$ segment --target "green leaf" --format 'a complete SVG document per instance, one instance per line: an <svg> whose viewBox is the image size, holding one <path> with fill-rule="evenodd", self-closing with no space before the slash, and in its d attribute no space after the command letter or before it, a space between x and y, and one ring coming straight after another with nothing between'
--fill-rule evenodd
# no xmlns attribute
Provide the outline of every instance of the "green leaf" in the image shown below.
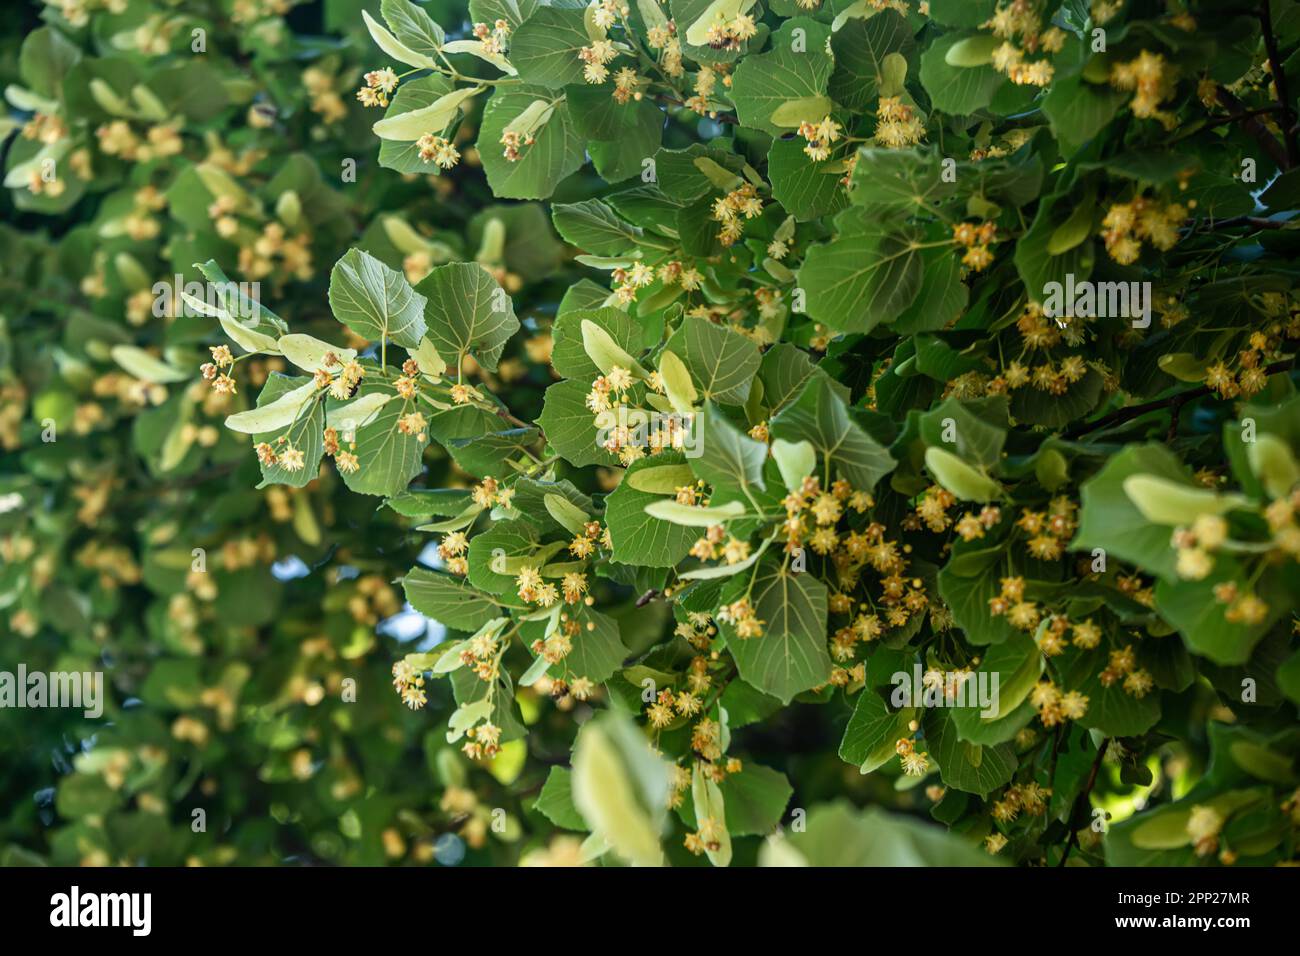
<svg viewBox="0 0 1300 956"><path fill-rule="evenodd" d="M807 313L811 318L838 331L863 333L896 317L910 306L920 292L922 265L918 239L914 233L880 222L861 207L854 206L843 211L835 219L837 234L833 240L810 247L798 274L799 287L805 291Z"/></svg>
<svg viewBox="0 0 1300 956"><path fill-rule="evenodd" d="M349 449L357 456L359 467L355 472L341 472L345 484L355 492L390 497L401 492L422 469L422 455L428 443L427 431L422 440L419 434L406 434L399 430L398 423L403 416L428 409L417 406L415 398L402 399L392 386L363 380L356 397L375 393L393 396L368 423L357 428L355 435L355 447Z"/></svg>
<svg viewBox="0 0 1300 956"><path fill-rule="evenodd" d="M933 108L950 114L968 115L989 106L997 89L1009 81L990 66L963 67L950 65L947 60L949 50L963 40L979 34L961 32L953 32L937 37L921 56L920 81L930 97Z"/></svg>
<svg viewBox="0 0 1300 956"><path fill-rule="evenodd" d="M509 59L518 71L522 82L555 89L571 84L583 83L583 64L578 55L581 49L592 44L584 24L584 11L580 8L567 8L539 6L510 37Z"/></svg>
<svg viewBox="0 0 1300 956"><path fill-rule="evenodd" d="M699 535L697 530L652 517L645 512L646 505L665 500L659 495L637 490L628 479L644 469L666 465L685 464L686 458L678 452L664 452L634 462L625 474L622 482L606 500L605 518L613 545L612 557L615 562L650 567L672 567L683 559Z"/></svg>
<svg viewBox="0 0 1300 956"><path fill-rule="evenodd" d="M766 559L759 566L748 594L758 619L764 622L762 636L740 639L730 625L721 625L742 678L749 684L788 703L798 693L826 683L830 678L831 662L827 649L827 589L813 574L792 572L776 559ZM747 574L729 584L724 603L729 603L743 596L749 584Z"/></svg>
<svg viewBox="0 0 1300 956"><path fill-rule="evenodd" d="M557 203L552 205L552 218L556 229L567 242L587 253L599 255L618 255L635 248L643 234L641 229L626 222L606 203L599 199L590 199L579 203L565 204Z"/></svg>
<svg viewBox="0 0 1300 956"><path fill-rule="evenodd" d="M833 66L832 58L825 50L830 33L829 26L801 16L786 21L773 33L769 52L745 57L736 68L730 93L740 121L745 126L779 136L789 131L788 126L799 124L784 116L781 125L773 121L774 114L791 102L803 104L795 111L802 119L819 120L829 113L830 105L824 96ZM796 41L795 30L802 31L802 36Z"/></svg>
<svg viewBox="0 0 1300 956"><path fill-rule="evenodd" d="M463 580L451 575L417 567L408 572L401 581L406 599L416 611L431 619L457 630L476 631L502 613L490 596L474 588Z"/></svg>
<svg viewBox="0 0 1300 956"><path fill-rule="evenodd" d="M926 743L939 768L942 781L946 786L985 797L994 790L1010 782L1018 765L1014 750L1009 744L986 746L961 740L953 717L946 709L938 708L927 712L923 722Z"/></svg>
<svg viewBox="0 0 1300 956"><path fill-rule="evenodd" d="M485 105L477 146L493 195L503 199L548 199L561 180L577 170L584 163L584 145L573 124L567 103L558 102L546 123L535 134L535 143L521 147L519 159L512 161L505 157L500 143L502 135L537 99L550 99L549 91L542 87L522 85L496 89Z"/></svg>
<svg viewBox="0 0 1300 956"><path fill-rule="evenodd" d="M665 346L683 361L700 393L706 398L724 405L742 405L748 396L750 387L760 365L760 355L754 343L745 336L700 317L687 317Z"/></svg>
<svg viewBox="0 0 1300 956"><path fill-rule="evenodd" d="M594 415L586 406L586 399L590 389L590 383L574 380L555 383L546 389L543 408L538 424L544 431L549 445L573 466L597 465L618 465L617 457L600 446Z"/></svg>
<svg viewBox="0 0 1300 956"><path fill-rule="evenodd" d="M403 347L418 348L425 333L424 311L426 300L414 291L403 276L362 250L353 247L332 268L328 295L330 306L336 318L362 337L377 342L386 338Z"/></svg>
<svg viewBox="0 0 1300 956"><path fill-rule="evenodd" d="M573 801L572 790L572 771L566 767L552 766L535 804L535 808L554 824L563 829L574 831L586 832L589 828Z"/></svg>
<svg viewBox="0 0 1300 956"><path fill-rule="evenodd" d="M445 40L444 31L421 6L406 0L382 0L380 8L383 18L398 40L409 49L433 58Z"/></svg>
<svg viewBox="0 0 1300 956"><path fill-rule="evenodd" d="M507 341L520 327L510 298L486 269L476 263L449 263L435 268L415 286L420 298L426 298L427 334L440 355L449 361L453 355L458 362L471 353L487 369L494 371Z"/></svg>
<svg viewBox="0 0 1300 956"><path fill-rule="evenodd" d="M910 61L916 55L913 33L903 16L892 10L884 10L867 19L851 19L831 35L831 41L834 58L834 69L829 81L829 92L833 99L847 109L857 112L875 109L880 87L885 75L884 60L890 53L898 53Z"/></svg>
<svg viewBox="0 0 1300 956"><path fill-rule="evenodd" d="M689 461L694 474L715 487L745 493L751 489L764 490L763 469L768 450L765 444L747 436L732 425L715 405L708 404L698 420L702 431L699 439L701 454Z"/></svg>
<svg viewBox="0 0 1300 956"><path fill-rule="evenodd" d="M869 773L882 766L897 755L896 744L899 739L912 737L909 723L917 716L916 707L906 707L893 711L881 696L868 686L860 691L839 747L839 756L845 761L858 767L862 773Z"/></svg>
<svg viewBox="0 0 1300 956"><path fill-rule="evenodd" d="M851 417L847 407L826 376L818 375L809 379L797 400L787 406L771 420L771 432L774 437L793 442L808 440L822 457L827 471L847 480L855 489L866 490L873 488L879 479L893 470L894 460L887 450L866 433Z"/></svg>

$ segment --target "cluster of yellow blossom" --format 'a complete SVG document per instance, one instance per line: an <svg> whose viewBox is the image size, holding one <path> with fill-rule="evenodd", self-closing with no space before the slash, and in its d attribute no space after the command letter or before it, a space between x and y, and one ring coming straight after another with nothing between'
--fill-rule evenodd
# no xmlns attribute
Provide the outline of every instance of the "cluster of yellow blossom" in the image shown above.
<svg viewBox="0 0 1300 956"><path fill-rule="evenodd" d="M690 555L702 561L724 559L727 565L735 565L748 559L752 550L749 543L728 534L722 525L713 525L706 529L706 533L693 544L690 550ZM678 501L683 500L679 492Z"/></svg>
<svg viewBox="0 0 1300 956"><path fill-rule="evenodd" d="M900 758L903 771L906 776L923 777L930 769L927 751L916 751L914 740L909 737L897 739L895 749Z"/></svg>
<svg viewBox="0 0 1300 956"><path fill-rule="evenodd" d="M665 689L658 692L653 703L647 706L647 718L654 729L663 729L679 718L690 718L699 714L705 705L699 694L691 690L684 690L675 694L671 689Z"/></svg>
<svg viewBox="0 0 1300 956"><path fill-rule="evenodd" d="M1174 70L1167 67L1164 55L1143 50L1134 60L1112 64L1109 80L1111 85L1117 89L1134 93L1129 107L1136 117L1157 119L1168 129L1172 130L1177 122L1176 116L1171 112L1160 109L1161 103L1173 97L1175 90Z"/></svg>
<svg viewBox="0 0 1300 956"><path fill-rule="evenodd" d="M961 263L974 272L979 272L991 265L994 258L989 246L997 242L997 233L996 224L991 221L984 221L978 225L965 222L958 223L953 226L953 241L966 249Z"/></svg>
<svg viewBox="0 0 1300 956"><path fill-rule="evenodd" d="M213 389L220 394L237 394L236 382L230 374L220 370L233 366L234 359L228 346L224 345L209 347L213 362L202 364L201 371L203 379L212 383Z"/></svg>
<svg viewBox="0 0 1300 956"><path fill-rule="evenodd" d="M526 135L515 131L507 130L502 133L499 141L503 147L503 157L510 162L515 162L519 160L521 155L521 148L532 145L535 141L535 137L532 133Z"/></svg>
<svg viewBox="0 0 1300 956"><path fill-rule="evenodd" d="M746 183L722 197L713 200L712 218L721 224L718 238L723 245L729 247L739 240L743 233L743 220L752 219L762 214L763 203L752 183Z"/></svg>
<svg viewBox="0 0 1300 956"><path fill-rule="evenodd" d="M580 559L588 557L594 553L599 545L608 548L612 547L608 528L602 528L599 521L589 521L584 527L583 533L576 535L568 545L568 549L571 554Z"/></svg>
<svg viewBox="0 0 1300 956"><path fill-rule="evenodd" d="M460 576L465 576L468 572L468 563L466 555L469 544L468 538L462 530L446 534L438 546L439 557L443 560L445 569L450 573Z"/></svg>
<svg viewBox="0 0 1300 956"><path fill-rule="evenodd" d="M711 762L720 760L722 756L721 735L721 727L719 723L706 717L698 721L693 728L691 744L693 750L706 760Z"/></svg>
<svg viewBox="0 0 1300 956"><path fill-rule="evenodd" d="M1137 667L1135 653L1131 644L1119 649L1110 651L1107 665L1099 674L1099 681L1103 687L1110 687L1121 681L1124 692L1136 698L1143 698L1154 686L1154 681L1150 673L1143 669Z"/></svg>
<svg viewBox="0 0 1300 956"><path fill-rule="evenodd" d="M462 746L462 752L472 759L477 760L490 759L500 752L500 741L501 729L490 722L485 722L466 731L467 742Z"/></svg>
<svg viewBox="0 0 1300 956"><path fill-rule="evenodd" d="M422 672L417 671L405 658L394 663L392 667L393 683L402 700L410 709L415 710L422 708L427 702L427 695L424 689L425 680Z"/></svg>
<svg viewBox="0 0 1300 956"><path fill-rule="evenodd" d="M694 94L683 102L686 107L702 115L707 114L711 117L716 117L716 111L710 103L710 97L714 94L719 77L726 88L732 86L732 77L728 71L728 64L715 64L710 66L702 66L695 75L693 82Z"/></svg>
<svg viewBox="0 0 1300 956"><path fill-rule="evenodd" d="M155 159L177 155L183 150L179 123L171 122L151 126L142 138L135 133L127 121L118 119L97 128L96 134L101 151L108 155L114 155L131 162L145 163Z"/></svg>
<svg viewBox="0 0 1300 956"><path fill-rule="evenodd" d="M965 542L980 539L985 536L986 531L990 530L1001 521L1002 513L999 507L992 505L985 505L978 513L968 512L954 523L954 530Z"/></svg>
<svg viewBox="0 0 1300 956"><path fill-rule="evenodd" d="M327 125L339 122L347 116L347 107L338 92L339 81L337 77L318 66L311 66L304 70L301 77L304 88L308 91L310 99L309 105L311 110L319 115Z"/></svg>
<svg viewBox="0 0 1300 956"><path fill-rule="evenodd" d="M686 621L677 624L674 631L675 636L680 637L697 650L706 651L718 632L708 612L688 612ZM698 682L703 687L707 687L710 681L707 671L708 662L706 658L698 657L693 659L691 679L693 687Z"/></svg>
<svg viewBox="0 0 1300 956"><path fill-rule="evenodd" d="M722 622L733 626L739 638L748 639L762 636L765 621L758 618L757 613L747 596L736 601L721 607L717 613L717 619Z"/></svg>
<svg viewBox="0 0 1300 956"><path fill-rule="evenodd" d="M506 54L508 46L508 41L511 31L509 22L504 19L496 19L492 25L482 22L474 23L472 29L473 36L478 40L484 53L490 56Z"/></svg>
<svg viewBox="0 0 1300 956"><path fill-rule="evenodd" d="M1171 536L1171 543L1177 551L1176 570L1179 577L1188 580L1201 580L1208 576L1214 567L1213 553L1221 547L1228 538L1228 524L1222 516L1210 514L1203 514L1198 516L1190 527L1177 527ZM1300 529L1296 529L1299 536Z"/></svg>
<svg viewBox="0 0 1300 956"><path fill-rule="evenodd" d="M1052 498L1045 513L1022 509L1022 514L1015 525L1028 535L1027 549L1033 557L1046 561L1053 561L1062 558L1065 547L1077 528L1077 504L1066 496L1059 496Z"/></svg>
<svg viewBox="0 0 1300 956"><path fill-rule="evenodd" d="M1089 698L1077 691L1062 692L1051 680L1043 680L1036 683L1029 696L1030 703L1037 710L1038 716L1043 725L1049 728L1057 726L1068 720L1077 720L1086 715L1089 702Z"/></svg>
<svg viewBox="0 0 1300 956"><path fill-rule="evenodd" d="M366 107L386 107L389 101L388 97L396 88L399 82L399 77L390 67L385 67L379 70L367 72L364 76L365 85L358 89L355 97Z"/></svg>
<svg viewBox="0 0 1300 956"><path fill-rule="evenodd" d="M957 499L951 492L939 485L931 485L919 496L913 514L904 519L903 526L905 530L918 530L922 523L930 531L936 533L943 532L952 525L953 519L947 512L957 503Z"/></svg>
<svg viewBox="0 0 1300 956"><path fill-rule="evenodd" d="M990 808L990 814L995 821L1004 824L1011 824L1022 812L1030 816L1041 816L1046 813L1052 790L1041 786L1033 781L1023 784L1014 784L1008 787L1000 799L996 800Z"/></svg>
<svg viewBox="0 0 1300 956"><path fill-rule="evenodd" d="M639 291L653 283L656 273L652 267L642 262L636 262L629 268L616 268L611 275L614 286L614 294L619 303L625 305L634 302Z"/></svg>
<svg viewBox="0 0 1300 956"><path fill-rule="evenodd" d="M1054 25L1042 31L1041 4L1032 0L1013 0L999 5L992 18L982 25L1004 42L993 51L991 64L996 71L1005 75L1016 85L1046 86L1052 80L1054 69L1049 59L1027 60L1026 53L1059 53L1067 40L1065 32Z"/></svg>
<svg viewBox="0 0 1300 956"><path fill-rule="evenodd" d="M1253 626L1263 623L1267 619L1270 609L1267 603L1252 591L1243 592L1235 581L1225 581L1215 585L1213 589L1214 597L1218 603L1227 605L1224 616L1228 622Z"/></svg>
<svg viewBox="0 0 1300 956"><path fill-rule="evenodd" d="M460 161L460 153L450 141L439 135L426 133L417 140L416 144L420 160L425 163L432 162L442 169L451 169Z"/></svg>
<svg viewBox="0 0 1300 956"><path fill-rule="evenodd" d="M639 89L641 82L635 70L625 67L617 71L614 76L614 89L611 95L615 101L621 105L633 100L639 101L643 98L643 94Z"/></svg>
<svg viewBox="0 0 1300 956"><path fill-rule="evenodd" d="M846 557L851 561L860 561L865 557L868 546L866 538L858 532L852 532L842 540L835 526L851 512L862 514L875 505L874 499L868 492L853 489L848 481L840 479L833 482L829 491L822 489L820 479L814 476L807 476L798 489L789 492L782 501L786 516L782 527L786 538L785 550L793 555L805 543L818 554L827 555L842 547L846 549Z"/></svg>
<svg viewBox="0 0 1300 956"><path fill-rule="evenodd" d="M597 693L597 685L591 680L584 676L568 678L553 678L549 676L542 676L534 686L539 693L549 695L561 711L571 710L576 702L589 700ZM539 642L534 642L534 650Z"/></svg>
<svg viewBox="0 0 1300 956"><path fill-rule="evenodd" d="M579 49L578 56L579 60L584 63L583 74L585 81L590 84L601 84L609 77L609 70L607 64L619 56L619 51L612 41L605 39L599 39L594 41L589 45Z"/></svg>
<svg viewBox="0 0 1300 956"><path fill-rule="evenodd" d="M676 22L670 19L665 26L649 26L646 36L646 43L652 49L658 51L660 64L667 76L675 78L683 74L681 42L676 35Z"/></svg>
<svg viewBox="0 0 1300 956"><path fill-rule="evenodd" d="M349 450L342 450L340 443L340 435L336 428L327 427L323 434L323 450L326 455L334 458L336 466L341 473L350 474L359 471L359 459L355 452L355 434L345 436L349 446Z"/></svg>
<svg viewBox="0 0 1300 956"><path fill-rule="evenodd" d="M666 285L675 283L680 285L685 291L694 291L699 289L703 281L703 275L693 266L685 266L681 261L671 260L659 266L657 272L659 278Z"/></svg>
<svg viewBox="0 0 1300 956"><path fill-rule="evenodd" d="M515 489L503 486L495 477L487 476L471 490L471 499L475 504L484 509L496 506L509 509L515 493Z"/></svg>
<svg viewBox="0 0 1300 956"><path fill-rule="evenodd" d="M819 123L801 122L797 133L807 141L803 151L812 159L819 162L828 159L832 152L832 145L842 137L842 127L827 114Z"/></svg>
<svg viewBox="0 0 1300 956"><path fill-rule="evenodd" d="M280 258L280 268L286 273L304 282L314 275L310 245L312 236L305 230L301 230L291 237L287 235L284 225L277 221L271 221L264 226L261 234L250 244L241 245L238 258L239 271L253 279L259 280L272 274L276 268L275 258Z"/></svg>
<svg viewBox="0 0 1300 956"><path fill-rule="evenodd" d="M1226 362L1221 360L1208 367L1206 373L1205 384L1216 392L1223 399L1252 396L1262 391L1268 383L1268 373L1262 362L1265 353L1277 354L1277 342L1263 332L1256 331L1251 334L1248 343L1249 347L1238 352L1236 358L1237 372L1230 368Z"/></svg>
<svg viewBox="0 0 1300 956"><path fill-rule="evenodd" d="M1138 196L1128 203L1117 203L1110 206L1103 220L1101 236L1112 259L1123 265L1133 264L1139 258L1144 240L1163 252L1172 249L1180 239L1179 228L1188 217L1190 207L1177 203L1162 204L1152 199Z"/></svg>
<svg viewBox="0 0 1300 956"><path fill-rule="evenodd" d="M1036 602L1024 600L1024 577L1013 576L1001 578L999 593L988 600L990 614L995 617L1005 615L1012 626L1019 630L1031 631L1036 628L1041 617L1041 613Z"/></svg>
<svg viewBox="0 0 1300 956"><path fill-rule="evenodd" d="M890 149L901 149L908 148L921 142L925 135L925 125L913 106L902 102L900 97L879 97L876 114L878 120L874 135L874 142L879 146Z"/></svg>
<svg viewBox="0 0 1300 956"><path fill-rule="evenodd" d="M706 43L711 49L731 51L738 50L743 42L755 36L757 32L757 26L753 17L746 14L740 14L728 21L722 14L718 14L714 22L709 26L706 36Z"/></svg>

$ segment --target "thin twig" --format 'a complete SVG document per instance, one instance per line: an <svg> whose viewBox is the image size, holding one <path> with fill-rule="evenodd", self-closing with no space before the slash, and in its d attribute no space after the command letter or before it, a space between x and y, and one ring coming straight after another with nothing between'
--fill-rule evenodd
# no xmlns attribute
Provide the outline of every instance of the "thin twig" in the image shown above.
<svg viewBox="0 0 1300 956"><path fill-rule="evenodd" d="M1178 412L1187 402L1211 393L1213 389L1205 384L1185 391L1137 405L1129 406L1116 410L1091 423L1082 422L1065 432L1064 437L1072 439L1084 434L1109 428L1129 421L1154 411L1169 407ZM1273 363L1264 370L1270 375L1291 369L1294 364L1294 357Z"/></svg>
<svg viewBox="0 0 1300 956"><path fill-rule="evenodd" d="M1273 28L1269 0L1264 0L1260 8L1259 16L1261 21L1263 36L1274 84L1282 110L1286 113L1287 121L1284 135L1287 157L1287 164L1284 168L1290 169L1300 164L1300 143L1297 139L1295 128L1297 121L1297 115L1289 95L1286 76Z"/></svg>
<svg viewBox="0 0 1300 956"><path fill-rule="evenodd" d="M1090 795L1095 785L1100 766L1108 749L1109 738L1105 738L1101 742L1096 756L1093 761L1089 775L1084 788L1076 798L1070 809L1066 824L1069 828L1069 835L1061 858L1057 867L1064 867L1069 856L1077 841L1077 830L1070 821L1074 820L1075 813L1081 803L1089 801Z"/></svg>

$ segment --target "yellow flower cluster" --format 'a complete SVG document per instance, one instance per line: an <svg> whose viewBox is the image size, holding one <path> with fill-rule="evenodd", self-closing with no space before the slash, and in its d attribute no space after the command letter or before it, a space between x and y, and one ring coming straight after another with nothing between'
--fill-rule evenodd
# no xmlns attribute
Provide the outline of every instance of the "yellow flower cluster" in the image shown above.
<svg viewBox="0 0 1300 956"><path fill-rule="evenodd" d="M953 240L957 245L967 248L961 263L974 272L979 272L991 265L994 258L989 246L997 242L996 224L991 221L985 221L977 225L972 223L962 222L953 226Z"/></svg>
<svg viewBox="0 0 1300 956"><path fill-rule="evenodd" d="M347 116L347 109L343 100L337 91L339 83L338 78L320 67L312 66L304 70L301 77L303 85L310 97L310 109L318 114L327 125L339 122Z"/></svg>
<svg viewBox="0 0 1300 956"><path fill-rule="evenodd" d="M1121 681L1124 692L1136 698L1143 698L1154 686L1154 680L1148 671L1137 667L1135 653L1131 644L1117 650L1111 650L1106 667L1099 673L1098 678L1103 687L1110 687Z"/></svg>
<svg viewBox="0 0 1300 956"><path fill-rule="evenodd" d="M602 529L600 522L592 521L585 524L584 533L575 536L568 546L569 552L579 559L588 557L595 552L598 546L612 548L608 528Z"/></svg>
<svg viewBox="0 0 1300 956"><path fill-rule="evenodd" d="M1029 696L1030 704L1034 706L1043 725L1048 728L1057 726L1068 720L1077 720L1086 715L1089 702L1089 697L1076 691L1062 692L1050 679L1036 683Z"/></svg>
<svg viewBox="0 0 1300 956"><path fill-rule="evenodd" d="M803 151L812 159L819 162L829 158L832 151L832 145L842 137L842 127L828 115L818 123L802 122L797 133L807 141Z"/></svg>
<svg viewBox="0 0 1300 956"><path fill-rule="evenodd" d="M395 662L392 667L393 683L403 702L412 710L417 710L423 707L427 702L427 695L424 689L425 680L422 672L417 671L405 658Z"/></svg>
<svg viewBox="0 0 1300 956"><path fill-rule="evenodd" d="M509 21L503 19L496 19L490 27L486 22L473 23L472 32L481 45L482 51L490 56L506 54L508 48L507 42L511 32Z"/></svg>
<svg viewBox="0 0 1300 956"><path fill-rule="evenodd" d="M676 23L670 20L665 26L654 26L647 29L646 42L651 49L658 51L660 64L667 76L675 78L683 74L681 42L676 35Z"/></svg>
<svg viewBox="0 0 1300 956"><path fill-rule="evenodd" d="M986 505L978 513L968 512L955 522L954 532L966 542L983 538L986 532L990 530L1000 522L1002 517L1001 508L991 505Z"/></svg>
<svg viewBox="0 0 1300 956"><path fill-rule="evenodd" d="M607 39L594 40L589 46L580 48L578 52L578 59L584 63L583 75L586 82L590 84L601 84L609 77L609 70L607 64L619 56L619 51L615 46L613 42Z"/></svg>
<svg viewBox="0 0 1300 956"><path fill-rule="evenodd" d="M1049 59L1027 60L1025 54L1057 53L1063 48L1066 37L1064 31L1054 26L1042 31L1042 4L1033 0L1013 0L998 6L993 16L982 25L1004 42L993 51L991 64L996 71L1005 75L1016 85L1047 86L1055 72Z"/></svg>
<svg viewBox="0 0 1300 956"><path fill-rule="evenodd" d="M1174 69L1168 67L1163 55L1144 50L1132 61L1113 64L1108 81L1118 90L1134 92L1129 108L1138 118L1152 118L1160 120L1166 129L1173 129L1177 122L1176 116L1171 112L1160 109L1161 103L1171 98L1175 91Z"/></svg>
<svg viewBox="0 0 1300 956"><path fill-rule="evenodd" d="M916 750L913 738L908 738L900 738L896 743L896 752L900 757L903 772L906 776L921 777L930 771L928 752Z"/></svg>
<svg viewBox="0 0 1300 956"><path fill-rule="evenodd" d="M718 237L723 245L729 247L739 240L743 233L743 220L752 219L762 214L763 204L754 185L747 182L724 196L714 200L711 218L722 224Z"/></svg>
<svg viewBox="0 0 1300 956"><path fill-rule="evenodd" d="M1125 266L1138 261L1144 240L1163 252L1172 249L1180 239L1179 228L1188 217L1189 207L1178 203L1162 204L1153 199L1138 196L1128 203L1118 203L1110 206L1103 220L1101 236L1112 259Z"/></svg>
<svg viewBox="0 0 1300 956"><path fill-rule="evenodd" d="M718 609L717 617L719 621L733 626L739 638L748 639L762 636L766 621L759 619L748 597L746 597Z"/></svg>
<svg viewBox="0 0 1300 956"><path fill-rule="evenodd" d="M460 153L452 143L441 136L427 133L418 139L416 144L420 160L425 163L432 162L442 169L451 169L460 161Z"/></svg>
<svg viewBox="0 0 1300 956"><path fill-rule="evenodd" d="M714 50L737 51L743 42L755 36L757 32L757 26L753 17L745 14L739 15L728 21L720 13L709 27L706 36L706 44Z"/></svg>
<svg viewBox="0 0 1300 956"><path fill-rule="evenodd" d="M990 808L990 814L995 821L1002 824L1011 824L1022 812L1030 816L1041 816L1046 813L1052 790L1041 786L1033 781L1023 784L1014 784L1008 787L1000 799L996 800Z"/></svg>
<svg viewBox="0 0 1300 956"><path fill-rule="evenodd" d="M385 67L379 70L367 72L364 76L365 85L358 89L355 97L366 107L386 107L389 101L388 97L396 88L399 82L397 74L390 67Z"/></svg>
<svg viewBox="0 0 1300 956"><path fill-rule="evenodd" d="M900 97L879 97L876 114L878 120L873 139L877 145L890 149L901 149L908 148L921 142L925 135L925 126L913 106L903 103Z"/></svg>

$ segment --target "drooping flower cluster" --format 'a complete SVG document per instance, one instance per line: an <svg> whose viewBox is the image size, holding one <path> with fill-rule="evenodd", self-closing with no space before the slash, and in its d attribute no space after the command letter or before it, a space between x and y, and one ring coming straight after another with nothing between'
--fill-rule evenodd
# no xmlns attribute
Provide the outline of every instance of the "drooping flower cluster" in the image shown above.
<svg viewBox="0 0 1300 956"><path fill-rule="evenodd" d="M988 247L997 242L997 233L996 224L991 221L985 221L978 224L963 222L953 225L953 241L966 249L962 259L962 264L973 272L979 272L991 265L995 257Z"/></svg>
<svg viewBox="0 0 1300 956"><path fill-rule="evenodd" d="M1043 87L1050 83L1055 73L1049 58L1028 60L1026 54L1061 52L1066 39L1066 33L1054 25L1042 31L1042 4L1029 0L1013 0L1008 3L1000 4L992 17L982 25L1005 42L993 50L991 64L996 71L1005 75L1015 84Z"/></svg>
<svg viewBox="0 0 1300 956"><path fill-rule="evenodd" d="M723 245L728 247L735 244L742 236L744 229L744 220L754 219L763 213L763 203L754 185L747 182L723 197L714 200L711 217L722 225L717 238Z"/></svg>
<svg viewBox="0 0 1300 956"><path fill-rule="evenodd" d="M1175 70L1167 64L1163 55L1144 50L1134 59L1127 62L1116 63L1111 68L1109 80L1112 86L1120 90L1135 93L1128 106L1136 117L1157 119L1168 129L1173 129L1178 121L1174 113L1161 109L1161 104L1173 97L1175 90Z"/></svg>
<svg viewBox="0 0 1300 956"><path fill-rule="evenodd" d="M1171 250L1180 240L1179 228L1188 217L1189 207L1178 203L1163 203L1140 195L1127 203L1117 203L1110 206L1103 220L1101 236L1112 259L1123 265L1129 265L1137 261L1141 253L1143 240L1161 251Z"/></svg>
<svg viewBox="0 0 1300 956"><path fill-rule="evenodd" d="M358 89L355 97L366 107L386 107L389 102L389 96L396 88L399 82L397 74L390 67L385 67L379 70L367 72L364 76L365 85Z"/></svg>
<svg viewBox="0 0 1300 956"><path fill-rule="evenodd" d="M879 146L890 149L904 149L920 143L925 135L925 125L914 106L903 103L900 97L879 97L876 111L877 123L874 135L874 142Z"/></svg>
<svg viewBox="0 0 1300 956"><path fill-rule="evenodd" d="M842 137L842 127L828 115L817 123L805 121L798 127L798 134L807 141L802 151L812 159L819 162L829 158L832 151L832 145Z"/></svg>

